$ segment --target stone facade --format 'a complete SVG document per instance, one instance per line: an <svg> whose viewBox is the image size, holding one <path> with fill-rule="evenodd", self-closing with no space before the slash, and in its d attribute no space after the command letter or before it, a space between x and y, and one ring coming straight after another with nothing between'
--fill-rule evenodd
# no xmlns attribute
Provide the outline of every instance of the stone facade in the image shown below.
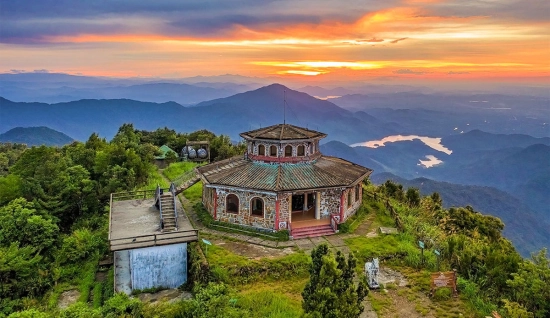
<svg viewBox="0 0 550 318"><path fill-rule="evenodd" d="M217 198L215 211L213 211L213 206L209 209L215 218L218 221L243 225L267 229L275 230L276 208L276 195L272 194L224 188L212 188L216 193ZM238 213L228 212L226 208L226 199L229 194L235 194L239 200ZM260 198L263 202L264 210L263 217L252 215L251 206L251 202L253 198Z"/></svg>
<svg viewBox="0 0 550 318"><path fill-rule="evenodd" d="M361 183L353 187L347 189L343 193L344 219L339 222L343 222L346 220L356 212L360 206L362 202L362 188ZM351 202L348 200L351 199Z"/></svg>
<svg viewBox="0 0 550 318"><path fill-rule="evenodd" d="M330 218L330 214L339 215L340 211L340 197L342 189L328 189L321 191L320 212L320 218Z"/></svg>

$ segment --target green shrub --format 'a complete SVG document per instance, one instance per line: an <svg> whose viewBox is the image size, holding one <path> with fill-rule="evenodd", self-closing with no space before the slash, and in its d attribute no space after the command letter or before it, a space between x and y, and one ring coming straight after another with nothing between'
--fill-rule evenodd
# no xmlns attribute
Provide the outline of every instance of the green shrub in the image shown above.
<svg viewBox="0 0 550 318"><path fill-rule="evenodd" d="M439 301L443 301L451 299L452 295L452 291L451 288L437 288L433 295L433 299Z"/></svg>
<svg viewBox="0 0 550 318"><path fill-rule="evenodd" d="M99 282L94 283L93 291L92 296L93 294L93 306L95 309L100 308L103 302L103 284Z"/></svg>
<svg viewBox="0 0 550 318"><path fill-rule="evenodd" d="M176 163L171 163L167 168L163 170L163 173L168 179L172 181L179 177L188 171L192 170L193 169L199 165L197 163L189 162L174 162Z"/></svg>
<svg viewBox="0 0 550 318"><path fill-rule="evenodd" d="M38 309L29 309L22 311L13 313L8 316L8 318L50 318L54 317L51 314L37 310Z"/></svg>
<svg viewBox="0 0 550 318"><path fill-rule="evenodd" d="M62 318L102 318L101 314L99 310L90 308L86 303L78 302L71 305L65 309L61 311L59 317Z"/></svg>
<svg viewBox="0 0 550 318"><path fill-rule="evenodd" d="M142 313L143 305L138 299L131 298L127 295L123 293L117 293L111 298L105 301L105 303L101 311L102 316L106 318L127 317L132 317L134 318L143 317Z"/></svg>

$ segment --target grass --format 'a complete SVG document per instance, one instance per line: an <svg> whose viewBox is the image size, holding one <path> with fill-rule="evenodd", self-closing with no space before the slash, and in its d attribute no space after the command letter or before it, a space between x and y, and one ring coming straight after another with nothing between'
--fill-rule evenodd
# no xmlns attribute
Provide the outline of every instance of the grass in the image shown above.
<svg viewBox="0 0 550 318"><path fill-rule="evenodd" d="M184 191L183 190L183 195L192 203L196 203L201 201L202 197L202 186L203 188L202 182L198 182L192 186Z"/></svg>
<svg viewBox="0 0 550 318"><path fill-rule="evenodd" d="M363 262L363 263L373 258L378 257L396 254L401 250L398 248L399 242L396 236L392 235L385 235L370 238L364 237L358 237L346 239L344 240L349 248L359 260L359 263Z"/></svg>
<svg viewBox="0 0 550 318"><path fill-rule="evenodd" d="M185 162L181 161L183 162L177 162L170 164L167 168L163 170L163 174L171 181L177 178L182 175L186 172L191 170L198 166L198 164L197 163L189 162Z"/></svg>
<svg viewBox="0 0 550 318"><path fill-rule="evenodd" d="M163 176L162 176L154 165L151 165L149 169L148 176L148 181L146 185L142 187L141 187L137 190L155 190L158 184L162 188L169 188L169 184Z"/></svg>
<svg viewBox="0 0 550 318"><path fill-rule="evenodd" d="M254 315L250 317L269 317L273 318L300 317L304 314L301 305L302 300L301 293L309 278L303 278L301 279L275 280L275 281L258 282L241 286L238 288L237 299L237 306L248 309Z"/></svg>

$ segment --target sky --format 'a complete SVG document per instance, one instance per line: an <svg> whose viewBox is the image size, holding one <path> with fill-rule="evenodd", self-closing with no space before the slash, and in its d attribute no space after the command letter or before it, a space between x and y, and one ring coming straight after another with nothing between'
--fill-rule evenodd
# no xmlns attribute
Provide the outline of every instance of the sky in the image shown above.
<svg viewBox="0 0 550 318"><path fill-rule="evenodd" d="M401 80L442 82L449 81L484 81L549 83L550 73L550 0L394 0L334 1L312 0L298 1L226 0L222 1L200 0L166 0L146 1L124 0L107 1L29 0L0 0L0 73L55 72L96 76L177 78L201 75L237 74L256 77L278 77L318 81L369 81L388 82Z"/></svg>

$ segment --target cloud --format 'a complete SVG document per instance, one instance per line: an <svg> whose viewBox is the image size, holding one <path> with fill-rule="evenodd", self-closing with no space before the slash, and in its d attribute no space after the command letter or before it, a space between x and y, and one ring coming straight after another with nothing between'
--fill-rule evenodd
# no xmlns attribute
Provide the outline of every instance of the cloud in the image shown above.
<svg viewBox="0 0 550 318"><path fill-rule="evenodd" d="M410 69L401 69L393 71L393 73L398 74L405 74L420 75L424 74L427 72L419 71L414 71Z"/></svg>
<svg viewBox="0 0 550 318"><path fill-rule="evenodd" d="M378 39L375 37L371 37L373 38L369 39L355 40L358 42L365 42L369 43L376 42L382 42L385 40L383 39Z"/></svg>
<svg viewBox="0 0 550 318"><path fill-rule="evenodd" d="M451 75L455 75L466 74L470 74L470 72L466 71L450 71L446 74Z"/></svg>
<svg viewBox="0 0 550 318"><path fill-rule="evenodd" d="M24 73L27 71L23 70L16 69L12 69L11 68L10 73L15 74L19 74Z"/></svg>
<svg viewBox="0 0 550 318"><path fill-rule="evenodd" d="M395 44L393 43L397 43L404 40L408 39L408 37L403 37L405 38L401 38L394 40L390 41L390 43Z"/></svg>
<svg viewBox="0 0 550 318"><path fill-rule="evenodd" d="M33 73L49 73L49 70L45 69L36 69L38 70L34 70Z"/></svg>

